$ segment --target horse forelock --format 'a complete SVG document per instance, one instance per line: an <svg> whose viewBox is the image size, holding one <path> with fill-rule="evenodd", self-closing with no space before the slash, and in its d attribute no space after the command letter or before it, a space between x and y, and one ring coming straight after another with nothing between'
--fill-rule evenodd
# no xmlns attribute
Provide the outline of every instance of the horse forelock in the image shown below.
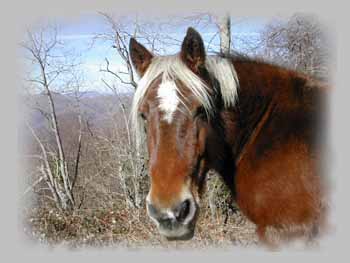
<svg viewBox="0 0 350 263"><path fill-rule="evenodd" d="M193 97L197 99L206 112L209 114L215 110L210 93L210 87L198 76L194 73L184 64L179 55L173 55L171 56L164 56L154 57L143 77L139 81L137 89L134 95L131 111L132 130L134 131L137 148L141 143L141 132L143 129L143 122L139 116L138 110L144 100L145 96L153 81L160 77L160 84L157 91L157 98L159 101L159 108L163 113L163 119L169 123L173 121L173 116L179 105L184 105L186 109L185 97L182 94L181 88L177 81L179 81L192 93ZM208 71L213 77L217 79L220 85L220 91L225 107L234 106L237 96L238 80L236 72L231 61L226 58L215 56L208 56L206 59L206 67Z"/></svg>

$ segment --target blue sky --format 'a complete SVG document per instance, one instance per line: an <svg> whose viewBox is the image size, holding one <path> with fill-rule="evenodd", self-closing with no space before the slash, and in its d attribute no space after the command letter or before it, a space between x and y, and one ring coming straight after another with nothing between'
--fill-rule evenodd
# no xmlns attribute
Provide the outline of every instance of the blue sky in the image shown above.
<svg viewBox="0 0 350 263"><path fill-rule="evenodd" d="M92 46L92 40L95 35L111 32L111 30L105 19L99 14L86 14L74 19L61 21L56 21L59 27L59 38L64 41L66 47L73 50L80 55L80 59L82 63L81 69L84 74L85 83L84 90L95 90L103 92L107 90L101 80L102 78L108 82L122 87L123 85L114 78L100 71L105 65L105 57L110 61L110 68L114 70L122 70L124 67L122 61L117 54L115 50L111 47L112 43L108 41L97 40ZM139 21L144 21L149 24L145 29L152 33L157 32L158 28L152 29L163 22L173 21L171 23L163 26L159 33L167 35L181 42L188 26L193 26L200 32L206 45L210 42L211 44L209 50L218 51L219 37L214 35L217 31L216 26L212 23L203 22L198 24L180 17L170 18L146 18L140 17ZM242 18L231 17L233 48L239 51L245 52L246 41L254 42L254 39L258 39L259 33L269 21L267 18ZM174 44L170 44L163 48L162 54L171 54L179 51L179 44L173 41ZM127 20L132 18L125 18L128 31L132 29L132 22L129 27Z"/></svg>

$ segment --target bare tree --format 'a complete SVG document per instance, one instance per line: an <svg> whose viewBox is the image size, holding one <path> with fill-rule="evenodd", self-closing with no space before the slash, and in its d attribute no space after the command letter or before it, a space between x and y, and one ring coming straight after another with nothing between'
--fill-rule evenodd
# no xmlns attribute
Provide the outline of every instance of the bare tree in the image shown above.
<svg viewBox="0 0 350 263"><path fill-rule="evenodd" d="M34 83L42 92L46 97L48 107L47 111L39 107L35 108L46 118L50 131L54 138L54 145L50 145L43 139L28 120L26 124L40 148L41 154L37 157L40 160L38 169L50 190L56 205L59 209L66 210L72 210L75 205L73 190L78 174L82 136L81 115L79 115L79 122L78 149L75 161L75 169L72 176L68 168L68 160L63 146L61 130L59 125L57 113L54 100L54 87L59 87L69 89L75 86L77 80L73 73L73 69L77 65L66 57L69 56L63 52L62 44L58 38L58 32L56 27L49 27L35 32L27 31L27 40L21 45L27 53L27 57L34 69L31 75L27 80L28 83Z"/></svg>
<svg viewBox="0 0 350 263"><path fill-rule="evenodd" d="M145 174L145 164L146 152L137 152L134 145L129 123L129 115L131 96L127 94L121 94L118 89L114 84L110 84L102 78L102 80L106 87L112 91L115 99L114 102L117 108L113 108L107 113L107 117L111 123L110 129L112 132L112 136L98 135L102 142L106 142L111 156L109 165L113 168L111 173L115 174L121 187L125 203L131 208L140 208L143 201L142 184L144 184Z"/></svg>
<svg viewBox="0 0 350 263"><path fill-rule="evenodd" d="M262 35L262 46L264 46L264 56L271 60L289 68L306 73L317 78L326 79L328 70L328 59L330 54L329 50L330 50L329 42L319 22L314 17L301 14L297 14L286 20L278 21L274 21L269 24Z"/></svg>
<svg viewBox="0 0 350 263"><path fill-rule="evenodd" d="M126 68L126 71L120 71L116 72L110 69L110 61L105 57L105 68L100 71L105 72L110 74L117 78L121 83L126 85L130 85L136 89L137 85L136 78L129 55L128 46L129 41L130 37L138 35L137 34L138 29L136 21L135 26L134 32L130 32L126 29L126 25L124 24L122 19L115 19L110 15L104 13L100 13L110 27L111 32L97 35L95 39L101 39L109 41L111 45L116 51L118 55L122 60Z"/></svg>

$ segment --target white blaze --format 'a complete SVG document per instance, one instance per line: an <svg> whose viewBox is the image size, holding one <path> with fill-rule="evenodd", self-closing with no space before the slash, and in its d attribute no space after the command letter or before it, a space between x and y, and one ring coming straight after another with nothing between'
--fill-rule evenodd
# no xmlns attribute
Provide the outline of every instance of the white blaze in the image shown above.
<svg viewBox="0 0 350 263"><path fill-rule="evenodd" d="M159 87L157 92L157 96L159 100L159 106L160 110L164 113L163 119L167 121L169 124L172 122L173 116L177 108L179 103L179 99L176 91L177 89L176 85L174 81L166 81L162 83L161 83Z"/></svg>

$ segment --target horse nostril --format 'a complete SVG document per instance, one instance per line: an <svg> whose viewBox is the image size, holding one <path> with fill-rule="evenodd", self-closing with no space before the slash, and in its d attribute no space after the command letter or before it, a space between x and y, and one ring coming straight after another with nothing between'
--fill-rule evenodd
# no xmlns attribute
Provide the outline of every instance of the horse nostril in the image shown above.
<svg viewBox="0 0 350 263"><path fill-rule="evenodd" d="M192 207L192 200L188 199L184 201L178 206L173 210L167 209L160 209L150 203L147 203L147 211L150 218L158 224L165 228L171 229L172 228L179 223L182 224L187 224L192 220L195 210L196 209ZM189 215L191 214L192 216Z"/></svg>
<svg viewBox="0 0 350 263"><path fill-rule="evenodd" d="M176 217L177 220L180 221L184 221L186 219L190 212L191 202L189 199L186 199L185 201L181 203L177 210Z"/></svg>

